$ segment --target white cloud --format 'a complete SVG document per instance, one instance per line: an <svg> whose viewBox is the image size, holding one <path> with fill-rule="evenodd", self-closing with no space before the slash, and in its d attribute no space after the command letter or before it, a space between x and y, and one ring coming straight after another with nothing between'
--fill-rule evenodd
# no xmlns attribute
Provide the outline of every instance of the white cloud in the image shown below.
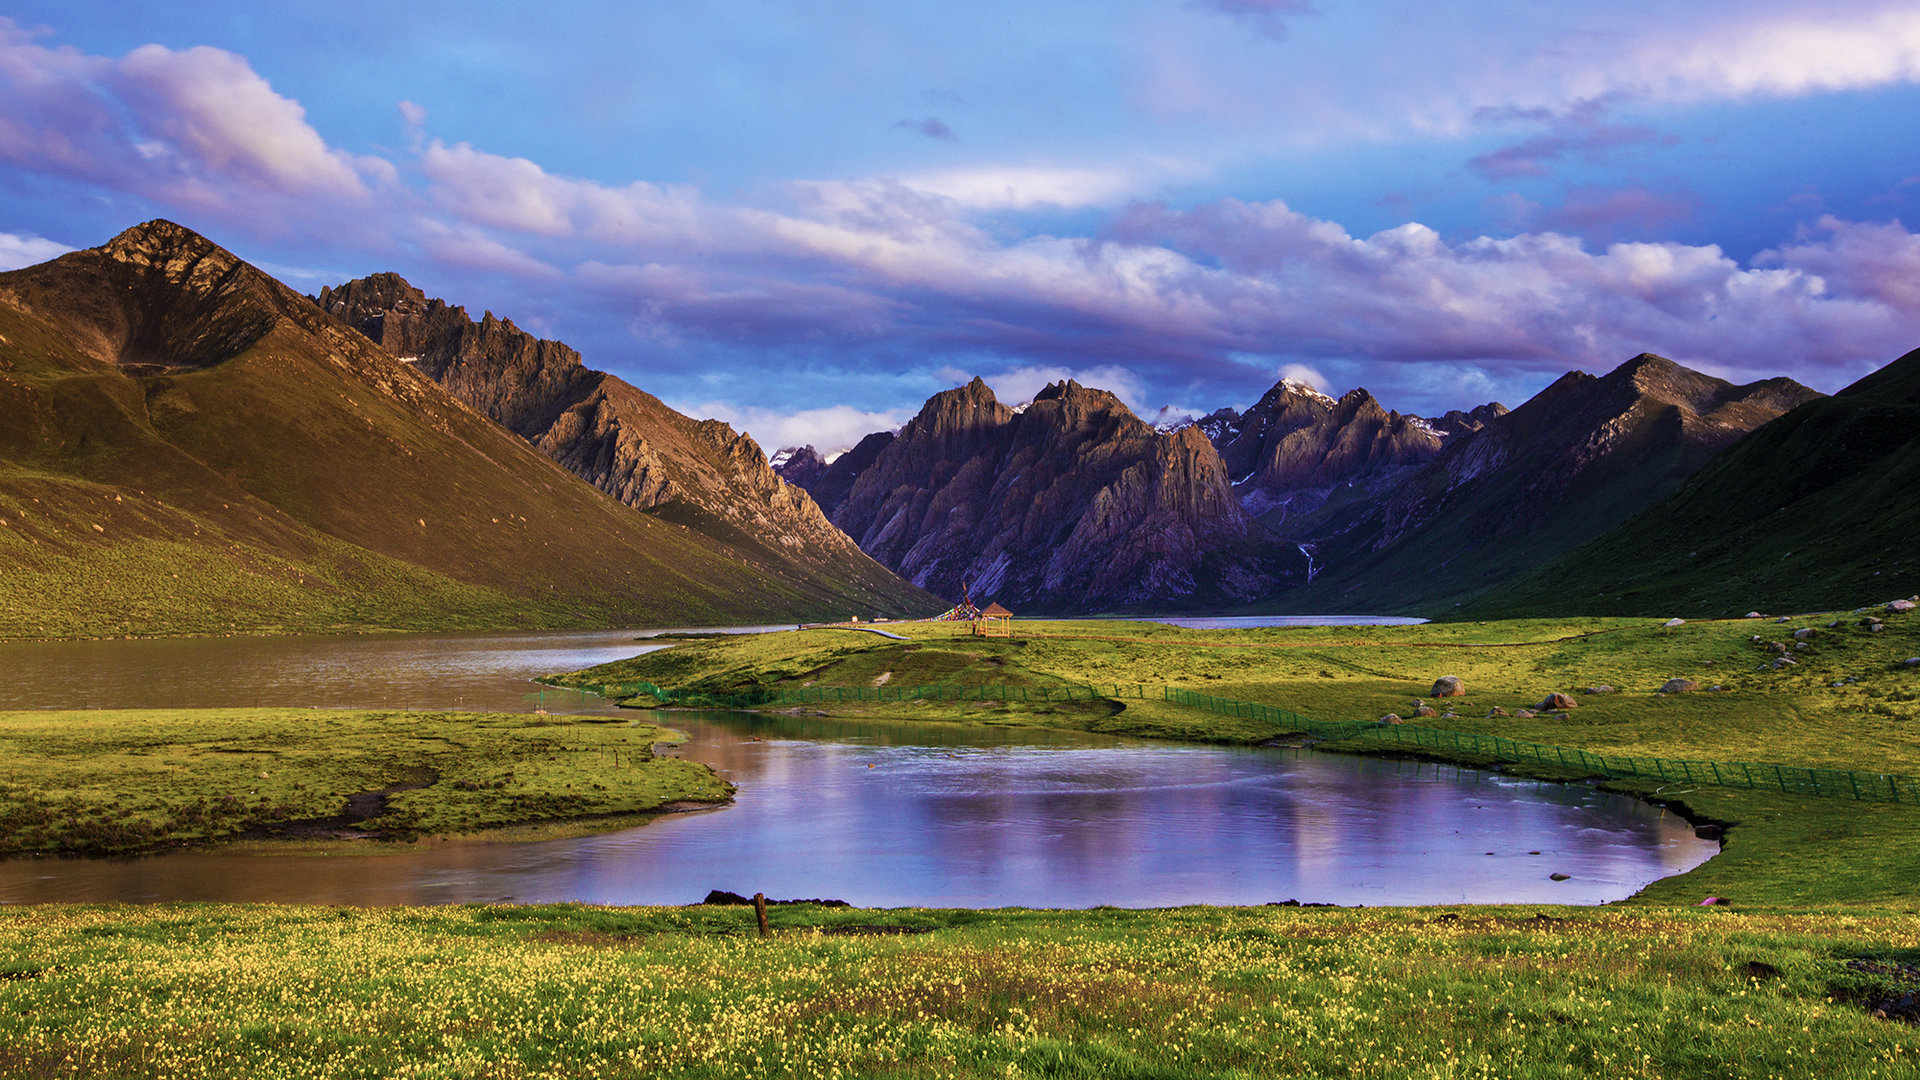
<svg viewBox="0 0 1920 1080"><path fill-rule="evenodd" d="M1317 369L1302 363L1289 363L1280 367L1278 374L1281 379L1303 384L1322 393L1330 393L1330 381Z"/></svg>
<svg viewBox="0 0 1920 1080"><path fill-rule="evenodd" d="M11 270L44 262L73 250L69 247L37 236L0 232L0 271Z"/></svg>
<svg viewBox="0 0 1920 1080"><path fill-rule="evenodd" d="M1679 100L1738 98L1763 95L1784 97L1868 88L1920 81L1920 11L1904 3L1876 10L1764 15L1743 26L1748 16L1737 16L1715 32L1678 43L1657 38L1641 46L1630 78L1644 83L1657 97Z"/></svg>
<svg viewBox="0 0 1920 1080"><path fill-rule="evenodd" d="M191 159L198 168L290 194L315 193L355 196L368 194L349 156L331 148L307 122L301 105L279 95L240 56L203 45L176 52L159 45L144 45L130 52L114 66L122 102L140 119L143 130L163 137L170 149Z"/></svg>
<svg viewBox="0 0 1920 1080"><path fill-rule="evenodd" d="M977 210L1026 209L1043 205L1072 208L1115 204L1140 193L1143 186L1141 179L1124 170L1101 168L1013 167L982 167L906 176L900 181L909 188L949 199L964 207Z"/></svg>
<svg viewBox="0 0 1920 1080"><path fill-rule="evenodd" d="M675 409L692 417L720 419L747 433L770 455L782 448L811 445L829 460L849 449L867 435L875 432L897 430L912 414L901 410L869 411L845 405L785 412L756 407L743 407L720 401L711 401L693 405L669 404Z"/></svg>

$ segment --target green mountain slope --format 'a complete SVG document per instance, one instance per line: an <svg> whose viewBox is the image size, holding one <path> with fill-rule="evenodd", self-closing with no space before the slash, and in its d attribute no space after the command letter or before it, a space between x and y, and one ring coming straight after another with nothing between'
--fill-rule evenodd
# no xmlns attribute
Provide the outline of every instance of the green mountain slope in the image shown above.
<svg viewBox="0 0 1920 1080"><path fill-rule="evenodd" d="M846 603L729 556L711 538L612 501L273 279L187 229L155 221L128 231L104 246L0 276L0 598L0 636L294 630L595 625L770 620L845 614Z"/></svg>
<svg viewBox="0 0 1920 1080"><path fill-rule="evenodd" d="M1740 615L1752 609L1770 612L1811 611L1868 604L1920 592L1920 349L1830 397L1809 402L1762 426L1715 457L1674 494L1566 556L1490 590L1461 610L1476 617L1504 614Z"/></svg>
<svg viewBox="0 0 1920 1080"><path fill-rule="evenodd" d="M1303 542L1320 568L1310 585L1283 594L1267 606L1297 611L1444 612L1527 568L1542 565L1616 526L1675 490L1718 452L1768 421L1819 395L1788 379L1775 379L1737 386L1644 353L1601 377L1572 371L1526 403L1447 444L1432 462L1400 478L1388 492L1336 494L1319 513L1295 520L1265 522L1284 540Z"/></svg>

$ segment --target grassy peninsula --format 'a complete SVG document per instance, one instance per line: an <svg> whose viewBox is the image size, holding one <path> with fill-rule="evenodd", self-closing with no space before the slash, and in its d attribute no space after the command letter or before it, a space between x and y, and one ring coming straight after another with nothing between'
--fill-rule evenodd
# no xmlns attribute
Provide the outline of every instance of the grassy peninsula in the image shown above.
<svg viewBox="0 0 1920 1080"><path fill-rule="evenodd" d="M473 833L517 826L585 821L616 822L680 801L717 802L730 798L731 788L704 765L653 752L653 744L674 736L651 724L541 715L267 709L0 712L0 854L119 854L240 839L316 841Z"/></svg>

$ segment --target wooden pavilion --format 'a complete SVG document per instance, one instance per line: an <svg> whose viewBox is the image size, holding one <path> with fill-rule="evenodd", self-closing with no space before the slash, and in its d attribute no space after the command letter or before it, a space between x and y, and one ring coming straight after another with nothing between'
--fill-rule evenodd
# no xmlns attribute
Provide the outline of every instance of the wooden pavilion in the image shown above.
<svg viewBox="0 0 1920 1080"><path fill-rule="evenodd" d="M1011 621L1013 613L998 603L993 603L979 613L979 617L972 622L974 635L988 637L1011 637Z"/></svg>

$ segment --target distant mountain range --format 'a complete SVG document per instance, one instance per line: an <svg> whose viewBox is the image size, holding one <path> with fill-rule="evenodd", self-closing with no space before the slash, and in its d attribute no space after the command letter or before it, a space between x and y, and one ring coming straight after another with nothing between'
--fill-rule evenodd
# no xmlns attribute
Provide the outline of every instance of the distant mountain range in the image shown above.
<svg viewBox="0 0 1920 1080"><path fill-rule="evenodd" d="M895 571L949 595L971 580L975 595L1044 611L1207 610L1443 613L1600 535L1675 491L1718 452L1820 394L1785 378L1737 386L1645 353L1601 377L1573 371L1512 412L1496 402L1432 419L1387 410L1363 389L1335 398L1283 379L1247 411L1221 410L1178 432L1154 432L1110 395L1066 383L1048 388L1022 413L998 404L982 382L937 396L899 434L877 433L828 465L811 447L782 451L782 475L812 491L834 521ZM1141 508L1114 519L1107 507L1140 504L1148 487L1153 506L1181 509L1153 521ZM1100 417L1098 426L1058 422L1065 401L1087 402L1072 415ZM1089 533L1104 536L1107 548L1074 541ZM1114 552L1149 553L1146 562L1113 557Z"/></svg>
<svg viewBox="0 0 1920 1080"><path fill-rule="evenodd" d="M1363 389L1334 398L1284 379L1253 405L1162 431L1109 393L1067 380L1009 408L981 380L935 395L900 431L875 433L829 463L812 447L784 448L769 462L753 440L714 420L695 420L489 312L479 320L387 273L301 296L186 228L156 220L94 248L0 276L0 637L739 622L930 613L966 594L1032 615L1149 611L1716 614L1863 603L1920 590L1920 351L1828 398L1784 378L1737 386L1646 353L1599 377L1573 371L1511 412L1496 402L1430 419L1389 410Z"/></svg>
<svg viewBox="0 0 1920 1080"><path fill-rule="evenodd" d="M840 579L824 568L845 553L759 559L768 546L806 548L801 522L753 533L751 518L706 533L666 511L647 514L607 496L318 306L190 230L159 220L127 231L106 244L0 277L0 637L288 630L401 629L739 622L936 609L936 600L875 568ZM730 461L747 449L713 431L712 455ZM558 371L562 346L528 346ZM474 336L502 342L511 336L499 323Z"/></svg>

